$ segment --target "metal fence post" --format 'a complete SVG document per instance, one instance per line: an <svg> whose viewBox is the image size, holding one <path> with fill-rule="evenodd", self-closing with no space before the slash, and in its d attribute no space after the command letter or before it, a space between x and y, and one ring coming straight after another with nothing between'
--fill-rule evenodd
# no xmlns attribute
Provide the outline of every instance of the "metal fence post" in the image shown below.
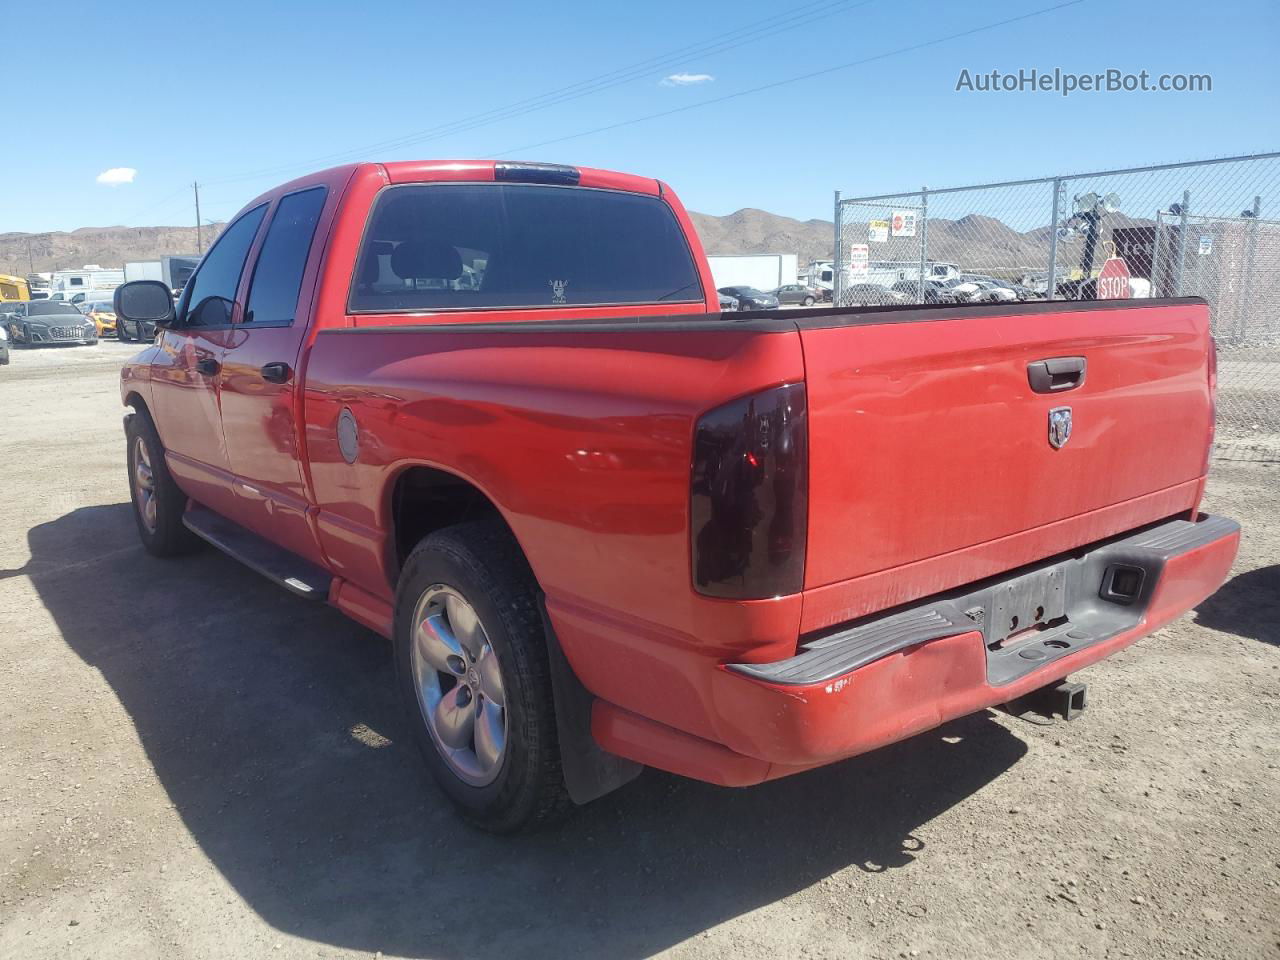
<svg viewBox="0 0 1280 960"><path fill-rule="evenodd" d="M1156 214L1156 221L1154 232L1153 248L1151 258L1151 297L1161 297L1164 287L1162 281L1165 275L1162 263L1165 209L1159 209Z"/></svg>
<svg viewBox="0 0 1280 960"><path fill-rule="evenodd" d="M1244 279L1238 313L1239 318L1236 334L1237 339L1242 342L1247 340L1249 323L1252 317L1253 276L1256 265L1256 253L1258 226L1261 209L1261 195L1255 195L1252 210L1252 216L1247 226L1248 233L1246 243Z"/></svg>
<svg viewBox="0 0 1280 960"><path fill-rule="evenodd" d="M927 187L922 185L919 220L920 250L919 256L918 299L919 303L926 303L925 294L926 272L928 259L927 252L927 229L928 218Z"/></svg>
<svg viewBox="0 0 1280 960"><path fill-rule="evenodd" d="M837 189L834 193L834 241L833 286L833 295L832 300L833 306L839 306L841 302L842 284L841 278L842 242L842 215L841 192Z"/></svg>
<svg viewBox="0 0 1280 960"><path fill-rule="evenodd" d="M1058 238L1059 205L1063 181L1059 178L1055 178L1052 182L1052 204L1049 258L1047 278L1046 299L1056 299L1057 271L1056 267Z"/></svg>
<svg viewBox="0 0 1280 960"><path fill-rule="evenodd" d="M1182 295L1182 286L1185 262L1189 208L1189 190L1184 190L1179 217L1179 238L1177 248L1177 261L1175 265L1174 292L1175 297Z"/></svg>

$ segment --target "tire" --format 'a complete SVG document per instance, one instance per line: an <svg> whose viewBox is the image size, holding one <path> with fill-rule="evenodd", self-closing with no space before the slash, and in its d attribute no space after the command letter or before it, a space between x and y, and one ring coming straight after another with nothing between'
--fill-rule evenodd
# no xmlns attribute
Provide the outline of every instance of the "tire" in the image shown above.
<svg viewBox="0 0 1280 960"><path fill-rule="evenodd" d="M132 338L128 335L126 323L122 320L118 320L116 328L116 339L122 342L129 342Z"/></svg>
<svg viewBox="0 0 1280 960"><path fill-rule="evenodd" d="M135 520L144 548L153 555L160 557L176 556L192 552L200 547L202 541L182 523L188 500L171 476L164 458L164 449L152 419L145 410L139 410L128 418L126 429L126 456L131 500ZM147 474L150 479L149 489L142 480Z"/></svg>
<svg viewBox="0 0 1280 960"><path fill-rule="evenodd" d="M808 307L812 307L815 302L815 298L811 296L806 296L803 300L803 306Z"/></svg>
<svg viewBox="0 0 1280 960"><path fill-rule="evenodd" d="M422 540L406 560L397 589L393 638L397 688L414 738L434 779L466 820L487 831L504 834L530 830L561 819L572 807L562 775L547 648L533 575L511 534L498 519L467 522L435 532ZM484 762L492 754L495 735L490 733L482 750L480 732L488 717L489 731L502 724L502 749L497 761ZM459 716L470 704L473 732L460 734L463 723L429 722L428 717ZM467 630L467 617L454 617L455 598L473 612L480 630ZM494 689L503 706L498 710L485 666L487 662L501 680ZM435 669L441 653L449 651L449 673ZM419 624L445 618L436 629L419 631ZM456 747L450 750L440 738L441 727ZM433 642L442 636L456 640L452 645Z"/></svg>

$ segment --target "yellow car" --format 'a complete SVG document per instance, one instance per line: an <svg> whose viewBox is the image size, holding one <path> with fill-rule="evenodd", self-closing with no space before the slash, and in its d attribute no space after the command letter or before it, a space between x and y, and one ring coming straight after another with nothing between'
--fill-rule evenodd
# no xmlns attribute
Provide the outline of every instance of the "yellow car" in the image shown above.
<svg viewBox="0 0 1280 960"><path fill-rule="evenodd" d="M116 316L113 310L113 303L106 301L96 301L79 305L82 313L94 321L99 337L116 332Z"/></svg>

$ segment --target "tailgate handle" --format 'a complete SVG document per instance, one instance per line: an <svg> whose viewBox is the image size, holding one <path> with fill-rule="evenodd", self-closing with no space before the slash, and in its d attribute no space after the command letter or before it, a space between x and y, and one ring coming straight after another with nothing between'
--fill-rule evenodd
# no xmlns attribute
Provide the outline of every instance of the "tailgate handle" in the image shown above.
<svg viewBox="0 0 1280 960"><path fill-rule="evenodd" d="M1085 357L1059 357L1028 363L1028 378L1032 390L1037 393L1056 393L1075 389L1085 382L1087 363Z"/></svg>

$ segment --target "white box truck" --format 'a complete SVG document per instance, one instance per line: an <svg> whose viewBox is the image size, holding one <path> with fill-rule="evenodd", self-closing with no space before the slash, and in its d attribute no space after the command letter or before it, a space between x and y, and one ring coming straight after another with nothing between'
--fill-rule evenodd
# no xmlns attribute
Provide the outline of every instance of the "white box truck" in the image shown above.
<svg viewBox="0 0 1280 960"><path fill-rule="evenodd" d="M143 280L156 280L164 283L174 290L182 289L193 272L200 259L198 255L167 255L155 260L125 262L124 273L126 281Z"/></svg>

